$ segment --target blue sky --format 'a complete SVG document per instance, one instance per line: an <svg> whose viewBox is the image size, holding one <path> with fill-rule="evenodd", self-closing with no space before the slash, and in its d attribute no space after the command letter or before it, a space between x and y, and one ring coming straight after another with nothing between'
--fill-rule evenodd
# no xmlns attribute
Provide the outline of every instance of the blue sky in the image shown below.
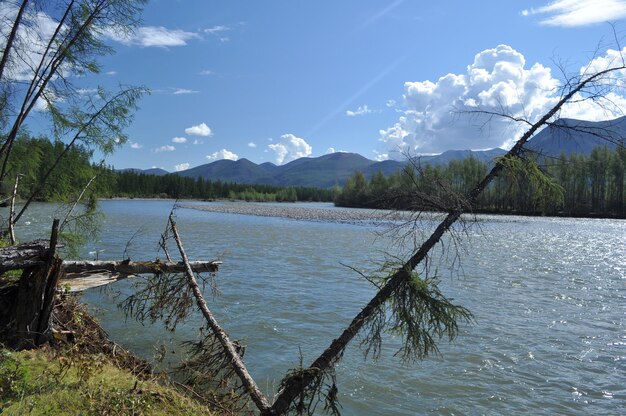
<svg viewBox="0 0 626 416"><path fill-rule="evenodd" d="M574 75L593 58L602 58L609 48L618 49L609 21L614 22L619 40L626 34L626 1L609 0L469 1L359 0L324 1L284 0L260 1L152 0L145 7L139 29L131 37L108 36L117 53L102 58L103 74L79 81L86 88L124 84L146 85L153 93L142 99L129 132L130 141L106 159L117 168L163 168L171 172L225 158L247 158L257 163L268 161L281 164L302 156L319 156L334 151L357 152L370 159L401 158L403 153L430 154L452 149L483 149L509 145L522 127L499 121L486 125L480 117L466 117L462 111L474 108L493 110L505 106L510 112L535 118L553 103L561 75L557 62ZM619 115L619 108L604 110L571 107L563 115L589 119L611 118ZM616 96L614 102L621 108L622 96Z"/></svg>

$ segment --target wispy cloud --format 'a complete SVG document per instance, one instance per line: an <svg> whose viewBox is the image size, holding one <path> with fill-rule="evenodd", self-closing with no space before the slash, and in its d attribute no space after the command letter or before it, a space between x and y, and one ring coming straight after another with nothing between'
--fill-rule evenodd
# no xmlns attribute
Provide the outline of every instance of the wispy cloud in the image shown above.
<svg viewBox="0 0 626 416"><path fill-rule="evenodd" d="M347 110L345 114L349 117L359 116L361 115L370 114L374 112L375 111L371 109L366 105L362 105L364 106L359 106L356 110L352 111L353 110Z"/></svg>
<svg viewBox="0 0 626 416"><path fill-rule="evenodd" d="M200 70L199 75L207 76L216 74L214 72L214 71L207 69L205 69L201 71Z"/></svg>
<svg viewBox="0 0 626 416"><path fill-rule="evenodd" d="M172 142L174 143L178 143L180 144L188 142L186 141L188 140L184 137L174 137L173 139L172 137Z"/></svg>
<svg viewBox="0 0 626 416"><path fill-rule="evenodd" d="M193 94L195 94L199 92L200 91L187 89L181 88L174 88L173 92L171 93L174 95Z"/></svg>
<svg viewBox="0 0 626 416"><path fill-rule="evenodd" d="M176 150L176 148L174 146L170 145L165 145L158 148L155 148L154 151L156 153L167 152L171 152Z"/></svg>
<svg viewBox="0 0 626 416"><path fill-rule="evenodd" d="M523 16L540 15L544 16L540 23L546 25L568 27L573 27L582 26L619 20L626 18L626 0L557 0L551 2L544 6L537 8L526 9L521 12Z"/></svg>
<svg viewBox="0 0 626 416"><path fill-rule="evenodd" d="M397 7L401 5L406 0L397 0L389 5L381 9L376 13L362 23L361 28L363 28L372 24L388 14Z"/></svg>
<svg viewBox="0 0 626 416"><path fill-rule="evenodd" d="M130 147L133 149L140 149L144 146L136 142L128 142L130 143Z"/></svg>
<svg viewBox="0 0 626 416"><path fill-rule="evenodd" d="M144 47L170 47L185 46L189 40L202 37L197 33L176 29L169 29L162 26L145 26L139 28L132 33L127 33L121 32L112 27L105 32L105 36L113 40L129 46L134 45Z"/></svg>
<svg viewBox="0 0 626 416"><path fill-rule="evenodd" d="M226 32L230 31L230 28L224 25L217 25L210 28L204 29L204 33L211 35L212 35L218 38L220 42L226 42L230 40L227 36L223 35L224 32Z"/></svg>

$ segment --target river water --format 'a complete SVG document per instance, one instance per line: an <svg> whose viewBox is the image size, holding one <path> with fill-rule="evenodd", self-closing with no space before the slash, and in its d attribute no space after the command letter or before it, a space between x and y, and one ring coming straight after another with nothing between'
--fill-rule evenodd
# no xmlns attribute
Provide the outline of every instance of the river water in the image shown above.
<svg viewBox="0 0 626 416"><path fill-rule="evenodd" d="M477 322L463 325L455 342L440 341L441 354L416 363L403 363L395 356L400 340L387 336L380 361L365 360L357 342L349 346L337 372L340 401L345 415L381 415L576 414L617 415L626 413L626 221L620 220L481 216L464 234L459 248L446 239L446 248L459 256L436 253L429 271L440 274L442 292L473 312ZM177 221L182 238L191 260L219 258L224 262L218 274L219 297L207 295L211 309L233 339L241 339L247 345L245 359L251 373L265 392L271 396L286 371L298 365L301 353L305 365L318 356L375 293L373 286L345 265L364 270L374 270L387 253L404 254L410 245L397 247L397 237L388 226L366 222L342 223L207 212L193 209L177 209ZM157 254L157 244L173 202L172 201L101 201L105 219L100 241L86 249L85 256L121 259L126 251L132 259L153 259ZM125 295L133 293L132 278L112 285L111 290L92 289L83 294L83 300L90 304L113 340L148 358L161 343L177 352L181 341L195 338L202 324L199 317L170 334L158 325L142 325L125 319L116 306L115 291ZM49 226L50 206L37 205L17 231L26 239L38 224ZM411 236L428 232L436 223L429 218L416 224ZM167 360L176 361L177 353L169 353ZM315 205L325 209L337 209L327 205Z"/></svg>

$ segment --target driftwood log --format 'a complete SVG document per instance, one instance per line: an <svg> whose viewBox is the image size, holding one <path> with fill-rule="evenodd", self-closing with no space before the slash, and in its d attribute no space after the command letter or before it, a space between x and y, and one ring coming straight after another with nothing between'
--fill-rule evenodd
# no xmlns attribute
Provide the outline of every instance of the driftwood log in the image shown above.
<svg viewBox="0 0 626 416"><path fill-rule="evenodd" d="M58 287L69 286L71 291L78 291L111 283L137 274L156 273L185 273L189 265L194 272L217 272L221 261L199 261L184 263L153 261L63 261L56 254L59 221L55 219L50 240L40 240L4 248L0 248L0 274L15 270L21 270L19 282L0 284L0 335L4 342L17 349L28 348L40 345L48 339L51 331L51 315Z"/></svg>
<svg viewBox="0 0 626 416"><path fill-rule="evenodd" d="M40 267L44 265L46 256L50 248L50 242L47 240L37 240L35 241L8 247L0 248L0 274L10 270L22 269L34 267Z"/></svg>
<svg viewBox="0 0 626 416"><path fill-rule="evenodd" d="M157 260L155 261L134 262L128 261L63 261L63 267L66 274L59 282L59 286L64 287L68 287L71 292L82 291L91 288L106 285L133 275L153 273L183 273L186 271L185 264L181 262L177 263L173 262L162 262ZM194 272L217 272L221 261L195 261L189 263Z"/></svg>

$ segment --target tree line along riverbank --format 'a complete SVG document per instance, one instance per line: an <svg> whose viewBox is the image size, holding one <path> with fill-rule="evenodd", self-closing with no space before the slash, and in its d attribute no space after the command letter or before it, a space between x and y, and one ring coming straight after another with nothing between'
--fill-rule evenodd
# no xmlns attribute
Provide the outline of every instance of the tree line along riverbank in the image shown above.
<svg viewBox="0 0 626 416"><path fill-rule="evenodd" d="M93 152L84 146L73 146L64 157L64 163L56 168L37 199L45 201L71 200L94 177L96 178L89 187L87 195L103 198L124 197L132 198L159 197L181 199L223 199L265 202L292 202L299 201L334 202L337 206L407 210L420 209L443 211L452 203L460 201L487 172L489 165L471 157L464 160L455 160L445 165L420 165L418 160L403 170L386 176L380 171L368 179L358 171L341 187L326 189L310 187L286 187L258 184L244 184L185 177L175 174L156 176L130 170L118 171L109 166L91 162ZM557 159L528 154L523 161L511 166L490 185L471 208L473 212L507 214L626 218L626 147L618 146L614 151L600 146L587 155L563 154ZM14 156L9 163L9 172L14 177L20 175L18 194L26 198L35 190L53 161L64 149L63 143L24 134L14 144ZM9 181L3 186L12 188L14 182Z"/></svg>
<svg viewBox="0 0 626 416"><path fill-rule="evenodd" d="M557 158L551 158L530 154L510 165L485 190L469 209L473 212L507 214L626 218L626 147L618 146L615 151L603 147L595 148L589 156L573 154L568 157L564 154ZM348 179L341 191L334 198L337 206L410 210L418 209L433 210L444 210L454 204L464 204L463 199L484 176L491 166L471 157L463 160L453 161L446 165L432 166L409 165L405 170L389 176L377 173L368 180L363 174L358 172Z"/></svg>

